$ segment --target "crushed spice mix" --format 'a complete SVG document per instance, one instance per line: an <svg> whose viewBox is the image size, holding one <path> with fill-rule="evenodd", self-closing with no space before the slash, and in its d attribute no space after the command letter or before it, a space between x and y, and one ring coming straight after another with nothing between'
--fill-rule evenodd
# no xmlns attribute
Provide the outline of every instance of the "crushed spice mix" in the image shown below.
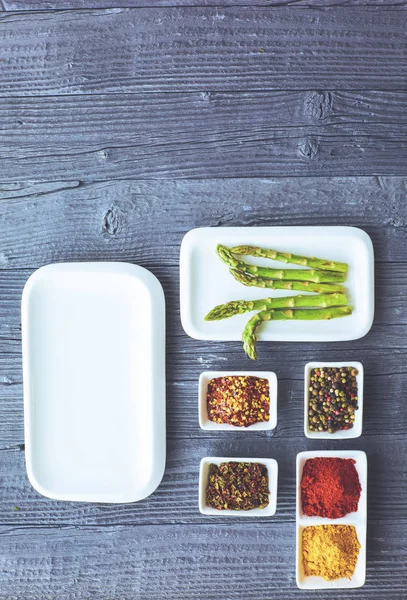
<svg viewBox="0 0 407 600"><path fill-rule="evenodd" d="M251 376L226 376L212 379L208 384L207 399L207 410L209 419L219 424L227 423L239 427L247 427L256 423L261 422L269 421L270 417L270 396L269 383L267 379Z"/></svg>
<svg viewBox="0 0 407 600"><path fill-rule="evenodd" d="M233 510L250 510L256 508L265 508L269 503L269 489L268 472L267 467L263 464L258 463L232 462L226 462L219 465L211 464L209 467L208 483L206 491L206 502L208 506L220 510L226 509Z"/></svg>

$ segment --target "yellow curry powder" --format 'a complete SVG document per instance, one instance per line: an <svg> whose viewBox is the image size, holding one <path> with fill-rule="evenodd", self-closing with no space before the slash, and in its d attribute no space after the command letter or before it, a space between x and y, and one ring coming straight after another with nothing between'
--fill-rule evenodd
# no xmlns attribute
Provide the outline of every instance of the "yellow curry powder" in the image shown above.
<svg viewBox="0 0 407 600"><path fill-rule="evenodd" d="M359 554L360 546L354 526L342 525L320 525L305 527L302 533L302 548L304 572L305 576L320 576L327 580L332 580L344 577L349 579L353 575Z"/></svg>

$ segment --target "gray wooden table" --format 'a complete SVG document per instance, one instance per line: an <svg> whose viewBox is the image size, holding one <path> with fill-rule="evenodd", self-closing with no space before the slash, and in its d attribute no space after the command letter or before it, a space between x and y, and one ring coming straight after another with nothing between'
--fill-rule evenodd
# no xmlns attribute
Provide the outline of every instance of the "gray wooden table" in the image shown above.
<svg viewBox="0 0 407 600"><path fill-rule="evenodd" d="M407 274L407 107L406 2L394 0L253 0L1 0L0 16L0 431L0 598L6 600L86 599L115 600L229 600L346 599L407 598L407 389ZM155 273L164 286L167 303L167 466L163 482L150 498L132 505L107 505L55 502L36 495L25 476L19 303L24 282L35 269L49 262L117 259L141 264ZM367 337L348 344L262 344L257 368L276 370L279 380L279 421L275 434L212 434L198 429L197 384L199 373L206 368L238 369L248 366L239 343L203 343L187 338L180 326L178 265L180 241L189 229L202 225L359 225L372 236L376 257L376 319ZM369 464L367 583L351 593L302 592L295 586L295 455L308 448L353 448L367 451ZM278 509L274 519L209 518L199 514L197 506L198 465L201 457L208 454L276 457L280 467ZM303 364L310 360L362 360L366 373L364 435L359 439L334 443L307 440L302 432ZM101 328L115 328L115 314L109 314Z"/></svg>

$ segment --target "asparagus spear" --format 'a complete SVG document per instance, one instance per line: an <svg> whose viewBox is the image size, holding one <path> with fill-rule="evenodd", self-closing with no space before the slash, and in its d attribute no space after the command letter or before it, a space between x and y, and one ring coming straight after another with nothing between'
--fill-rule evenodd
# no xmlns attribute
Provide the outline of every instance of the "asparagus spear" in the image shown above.
<svg viewBox="0 0 407 600"><path fill-rule="evenodd" d="M323 293L330 292L344 292L344 286L336 284L323 283L319 284L310 282L282 281L259 277L251 276L240 270L231 268L230 272L235 279L244 285L263 288L278 289Z"/></svg>
<svg viewBox="0 0 407 600"><path fill-rule="evenodd" d="M268 298L250 301L240 300L232 301L219 305L214 308L206 315L205 320L210 321L225 319L235 315L256 310L262 311L266 310L282 308L303 307L326 307L346 305L347 301L345 294L335 293L333 294L312 295L306 296L300 295L275 298Z"/></svg>
<svg viewBox="0 0 407 600"><path fill-rule="evenodd" d="M219 244L217 247L217 252L219 256L229 267L242 270L247 273L273 279L284 280L310 281L315 283L332 282L343 282L345 279L345 274L343 273L318 270L303 270L295 269L283 270L257 266L248 264L243 261L237 260L227 248Z"/></svg>
<svg viewBox="0 0 407 600"><path fill-rule="evenodd" d="M252 246L243 245L230 248L230 250L233 254L242 255L249 255L259 257L267 258L286 263L296 264L313 268L339 272L346 273L348 269L348 265L344 263L311 257L301 256L289 253L279 252L279 251Z"/></svg>
<svg viewBox="0 0 407 600"><path fill-rule="evenodd" d="M349 305L335 308L327 308L303 310L264 310L256 314L249 320L244 329L242 337L243 345L244 350L249 357L254 360L256 359L256 331L260 324L266 321L273 320L327 320L347 316L352 313L352 309Z"/></svg>

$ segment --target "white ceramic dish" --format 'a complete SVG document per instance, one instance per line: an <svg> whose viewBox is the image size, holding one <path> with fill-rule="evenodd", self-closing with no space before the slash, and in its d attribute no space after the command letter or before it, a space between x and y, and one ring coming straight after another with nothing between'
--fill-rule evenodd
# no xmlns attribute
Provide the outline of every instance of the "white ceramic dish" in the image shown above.
<svg viewBox="0 0 407 600"><path fill-rule="evenodd" d="M354 588L364 586L366 574L366 539L367 517L367 458L364 451L344 451L310 451L297 454L296 466L296 579L298 587L302 589L311 589ZM357 512L351 513L342 518L332 520L319 517L309 517L302 514L300 486L305 460L317 457L327 457L350 458L356 461L355 466L357 470L362 489ZM351 525L355 526L358 539L361 545L355 570L351 579L342 578L331 581L327 581L321 577L304 575L302 557L302 532L305 527L319 525L333 525Z"/></svg>
<svg viewBox="0 0 407 600"><path fill-rule="evenodd" d="M205 316L214 306L233 300L242 299L248 300L291 295L286 291L246 287L236 281L228 272L228 268L218 257L215 250L218 242L229 246L247 244L346 262L349 266L346 286L349 302L353 307L353 315L327 321L278 321L265 323L258 332L258 340L291 341L341 341L358 339L368 333L372 325L374 314L374 259L372 242L368 234L357 227L227 227L194 229L187 233L182 242L180 260L180 286L181 320L185 332L193 338L203 340L240 341L243 329L251 313L237 315L228 319L212 322L203 321ZM242 257L248 262L281 269L282 263L265 259ZM302 268L295 265L288 265L284 268Z"/></svg>
<svg viewBox="0 0 407 600"><path fill-rule="evenodd" d="M267 458L205 457L200 461L199 490L199 509L202 514L213 516L255 517L271 517L276 513L277 500L278 472L278 464L276 460ZM225 462L237 462L258 463L263 464L267 467L269 483L269 504L264 508L258 508L244 511L244 510L239 511L226 509L222 510L217 510L206 505L206 489L208 481L208 473L210 464L214 464L219 465Z"/></svg>
<svg viewBox="0 0 407 600"><path fill-rule="evenodd" d="M59 500L120 503L137 501L151 494L160 483L165 468L165 303L161 284L149 271L138 266L122 263L74 263L49 265L38 270L27 280L22 299L22 317L26 464L29 479L36 490L45 496Z"/></svg>
<svg viewBox="0 0 407 600"><path fill-rule="evenodd" d="M246 432L256 430L270 430L275 429L277 422L277 377L275 373L266 371L240 372L216 371L206 371L200 374L199 383L199 423L201 428L205 430L242 431ZM265 422L256 423L248 427L239 427L229 424L218 424L208 419L207 406L207 393L208 385L211 379L226 376L252 376L267 379L269 383L270 403L270 417L269 421Z"/></svg>
<svg viewBox="0 0 407 600"><path fill-rule="evenodd" d="M347 439L360 437L362 433L363 421L363 394L364 372L362 363L354 361L328 362L320 362L316 361L305 364L304 385L304 432L306 437L316 439ZM358 387L358 404L359 408L355 411L355 418L354 425L351 429L345 430L340 430L333 433L326 432L320 432L310 431L308 423L309 397L309 382L311 370L318 367L334 367L336 368L348 366L358 369L357 381Z"/></svg>

